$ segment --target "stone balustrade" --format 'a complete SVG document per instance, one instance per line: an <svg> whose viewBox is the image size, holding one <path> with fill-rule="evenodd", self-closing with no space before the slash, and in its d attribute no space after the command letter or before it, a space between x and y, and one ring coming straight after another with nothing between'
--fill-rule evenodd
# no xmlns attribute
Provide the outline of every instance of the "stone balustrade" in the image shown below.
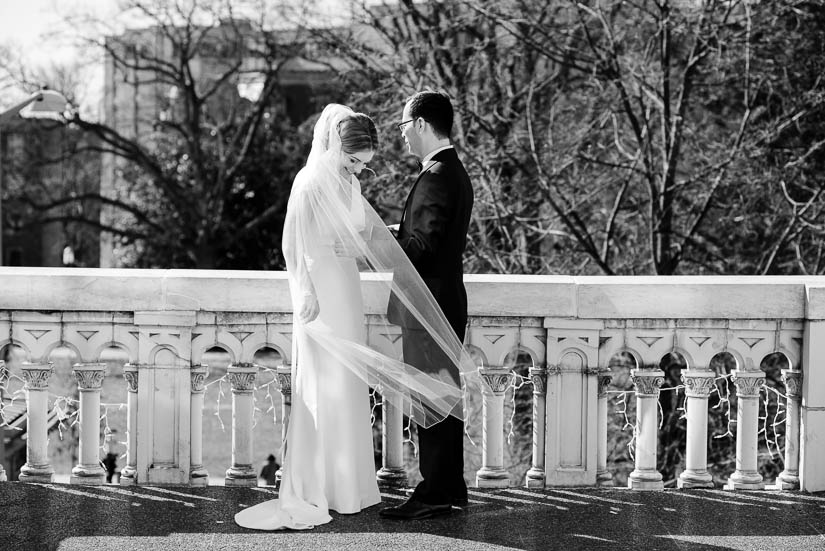
<svg viewBox="0 0 825 551"><path fill-rule="evenodd" d="M825 487L825 437L825 369L818 360L825 354L825 279L793 277L585 277L467 275L470 315L466 345L478 362L483 381L482 462L476 476L477 485L499 487L513 484L503 458L505 426L504 401L515 377L510 368L515 357L530 358L526 384L532 384L532 462L523 482L528 487L613 484L606 462L608 397L616 357L631 361L636 408L633 433L635 467L627 484L632 489L659 489L663 483L657 468L658 398L665 374L658 366L668 353L682 357L687 426L685 469L677 481L683 488L712 486L707 470L708 400L713 384L712 360L727 353L737 365L730 377L736 389L736 468L725 487L736 491L765 485L756 468L759 393L764 382L763 359L779 353L787 360L783 374L786 402L784 470L775 482L777 488L822 491ZM128 359L123 383L127 390L127 458L120 484L204 484L208 477L202 463L203 382L208 368L203 356L216 347L226 351L232 365L228 374L232 391L232 460L226 471L226 485L254 485L251 389L257 375L256 352L274 349L284 362L276 371L282 402L285 435L291 400L291 307L284 273L246 272L0 268L0 348L16 347L29 364L9 360L8 370L25 376L28 413L27 461L20 474L20 480L49 481L54 477L46 451L50 354L58 347L68 348L77 356L74 370L80 393L80 461L73 472L72 483L100 483L102 474L96 462L100 447L94 410L101 408L95 380L102 375L100 360L105 349L119 348ZM382 397L383 463L377 475L384 484L406 484L403 460L403 418L389 395ZM387 298L377 274L363 276L368 344L386 350L400 346L399 334L378 333L371 322L383 316Z"/></svg>

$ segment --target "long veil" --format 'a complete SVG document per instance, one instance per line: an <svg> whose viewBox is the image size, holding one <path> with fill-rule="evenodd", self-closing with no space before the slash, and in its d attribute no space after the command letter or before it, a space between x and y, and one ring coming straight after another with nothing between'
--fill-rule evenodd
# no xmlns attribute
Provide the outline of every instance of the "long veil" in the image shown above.
<svg viewBox="0 0 825 551"><path fill-rule="evenodd" d="M331 104L325 108L315 126L311 150L306 165L296 176L289 199L282 242L288 275L293 309L293 368L301 370L301 359L294 349L301 335L315 340L351 371L385 396L393 396L403 413L422 426L428 427L451 415L462 419L463 389L478 385L476 367L425 284L380 217L360 193L360 185L356 177L346 178L337 171L343 154L338 129L340 121L355 113L344 105ZM379 303L380 314L370 314L370 339L377 341L381 335L387 342L362 343L336 335L318 319L304 324L298 315L305 300L314 293L313 272L319 258L335 254L336 244L357 259L363 280L369 280L367 302ZM412 365L404 362L402 348L392 343L399 330L391 327L383 313L383 306L391 301L396 311L415 325L416 333L425 336L422 345L433 349L429 365Z"/></svg>

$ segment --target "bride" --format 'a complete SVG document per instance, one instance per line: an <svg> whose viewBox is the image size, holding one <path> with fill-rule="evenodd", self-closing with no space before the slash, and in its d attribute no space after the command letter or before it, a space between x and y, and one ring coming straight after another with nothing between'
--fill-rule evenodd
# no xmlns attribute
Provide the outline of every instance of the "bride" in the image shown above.
<svg viewBox="0 0 825 551"><path fill-rule="evenodd" d="M368 116L341 105L329 104L315 125L311 150L305 167L296 176L288 203L282 242L293 305L292 408L287 430L279 498L240 511L234 518L240 526L262 530L307 529L331 521L330 510L349 515L381 502L375 474L368 386L373 386L417 423L428 427L450 415L461 416L462 390L443 371L455 368L469 377L476 370L427 288L382 221L361 194L357 176L373 158L378 144L375 124ZM359 268L371 272L369 302L385 305L391 293L439 344L446 369L425 371L404 363L391 338L395 332L378 316L370 316L371 338L377 342L368 342Z"/></svg>

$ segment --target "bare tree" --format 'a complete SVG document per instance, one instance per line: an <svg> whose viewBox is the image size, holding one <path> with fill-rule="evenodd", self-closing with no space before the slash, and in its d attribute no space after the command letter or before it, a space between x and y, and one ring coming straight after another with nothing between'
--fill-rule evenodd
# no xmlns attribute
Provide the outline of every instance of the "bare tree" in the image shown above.
<svg viewBox="0 0 825 551"><path fill-rule="evenodd" d="M460 112L454 137L472 173L477 190L477 204L471 238L472 267L482 271L542 273L558 271L577 273L717 273L737 270L739 248L718 235L719 219L736 219L744 208L764 208L763 204L736 195L739 177L764 142L765 116L775 125L782 115L766 112L763 100L770 84L766 44L781 42L781 33L772 29L778 13L771 6L740 1L680 2L661 0L578 2L567 0L511 0L506 2L453 0L446 2L354 3L353 12L360 14L361 26L325 31L325 40L350 61L349 76L378 84L353 102L368 105L386 119L396 119L406 94L425 87L447 90ZM763 178L755 178L753 194L779 198L780 189ZM382 193L397 180L403 163L393 162L379 182ZM785 15L800 8L801 2L782 4Z"/></svg>
<svg viewBox="0 0 825 551"><path fill-rule="evenodd" d="M186 267L279 267L280 217L284 213L289 187L302 157L301 139L288 116L284 89L279 79L279 66L304 48L300 35L271 32L264 27L265 11L251 12L247 2L165 2L145 0L130 0L122 5L123 15L141 22L141 27L114 31L102 39L89 35L85 41L103 49L106 66L104 108L101 120L76 111L67 122L90 136L78 150L98 152L103 158L101 192L86 194L82 199L98 201L104 214L97 220L86 220L114 239L112 245L123 257L119 263L141 266ZM45 216L78 198L59 197L47 201L30 199Z"/></svg>

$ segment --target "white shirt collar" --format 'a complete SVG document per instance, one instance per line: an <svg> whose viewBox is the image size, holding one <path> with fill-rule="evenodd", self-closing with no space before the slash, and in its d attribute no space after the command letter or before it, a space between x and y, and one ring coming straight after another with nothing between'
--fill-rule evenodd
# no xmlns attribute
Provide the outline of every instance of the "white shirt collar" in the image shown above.
<svg viewBox="0 0 825 551"><path fill-rule="evenodd" d="M449 149L453 149L455 147L451 144L439 148L430 152L422 161L422 166L426 166L431 160L435 155L442 151Z"/></svg>

